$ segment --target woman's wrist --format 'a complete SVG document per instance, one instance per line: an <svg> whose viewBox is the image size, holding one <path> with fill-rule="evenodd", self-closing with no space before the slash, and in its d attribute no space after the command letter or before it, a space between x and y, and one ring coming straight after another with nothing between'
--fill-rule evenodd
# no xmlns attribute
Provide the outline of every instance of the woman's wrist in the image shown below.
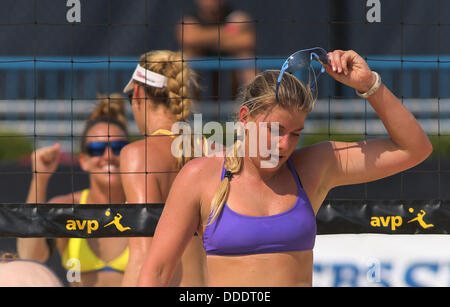
<svg viewBox="0 0 450 307"><path fill-rule="evenodd" d="M34 172L32 178L32 182L36 183L36 182L41 185L45 184L46 185L47 185L51 178L52 174L42 173L38 172Z"/></svg>
<svg viewBox="0 0 450 307"><path fill-rule="evenodd" d="M360 89L355 89L356 94L360 97L366 99L371 96L378 90L381 85L381 78L379 74L373 71L371 73L371 78L369 82L364 87Z"/></svg>

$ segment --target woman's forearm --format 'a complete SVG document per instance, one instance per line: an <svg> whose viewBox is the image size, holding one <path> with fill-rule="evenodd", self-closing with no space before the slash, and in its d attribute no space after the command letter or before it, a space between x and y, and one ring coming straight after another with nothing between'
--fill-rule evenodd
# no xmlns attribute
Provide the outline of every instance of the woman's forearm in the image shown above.
<svg viewBox="0 0 450 307"><path fill-rule="evenodd" d="M40 174L33 174L33 177L31 181L26 201L26 203L44 203L46 202L46 198L47 190L49 179L45 177L46 178L42 178Z"/></svg>
<svg viewBox="0 0 450 307"><path fill-rule="evenodd" d="M209 27L205 28L198 25L184 25L184 27L179 26L177 36L178 34L178 40L183 43L185 47L192 48L201 48L210 47L214 48L218 46L219 41L218 36L218 28Z"/></svg>
<svg viewBox="0 0 450 307"><path fill-rule="evenodd" d="M25 259L36 260L34 261L44 262L48 259L50 252L45 238L17 238L17 251L20 258ZM46 202L46 196L48 183L49 179L46 177L42 177L38 174L33 174L33 175L26 201L26 203L42 203Z"/></svg>
<svg viewBox="0 0 450 307"><path fill-rule="evenodd" d="M210 48L214 50L220 50L234 54L235 54L244 50L251 50L254 48L255 40L255 36L253 32L248 30L244 31L238 31L235 33L228 33L225 26L215 27L204 27L197 25L188 25L190 24L184 26L184 28L179 27L177 31L178 40L183 43L185 47L192 48Z"/></svg>
<svg viewBox="0 0 450 307"><path fill-rule="evenodd" d="M382 121L393 142L402 150L407 151L410 155L418 160L423 160L432 152L432 146L426 134L413 115L389 89L382 84L378 90L373 95L368 98L368 100Z"/></svg>
<svg viewBox="0 0 450 307"><path fill-rule="evenodd" d="M33 260L41 262L46 262L50 255L50 251L47 243L46 238L17 238L17 250L18 254L21 259Z"/></svg>

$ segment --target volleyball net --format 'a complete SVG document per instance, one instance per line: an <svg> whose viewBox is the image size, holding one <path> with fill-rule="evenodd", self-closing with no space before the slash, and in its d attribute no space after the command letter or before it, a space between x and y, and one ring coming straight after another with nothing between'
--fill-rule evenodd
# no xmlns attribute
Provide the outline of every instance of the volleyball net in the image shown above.
<svg viewBox="0 0 450 307"><path fill-rule="evenodd" d="M416 117L434 144L433 154L425 161L412 169L376 182L338 188L331 191L318 215L319 233L327 234L338 233L447 234L450 228L450 191L447 187L450 183L450 46L449 2L444 1L369 1L319 1L217 1L247 15L247 19L234 21L227 19L206 23L209 27L217 27L217 48L210 48L207 53L185 58L198 73L203 87L192 113L202 114L204 121L224 122L232 118L239 105L235 95L242 83L235 74L248 69L258 72L268 69L279 69L288 55L297 50L318 46L330 51L336 49L354 49L365 58L372 70L379 72L383 81ZM74 233L67 230L67 220L88 220L106 224L105 209L58 205L24 204L31 176L30 154L34 150L60 141L64 153L60 165L50 184L48 196L72 192L88 186L88 178L77 163L78 146L84 124L97 101L97 94L120 93L132 74L140 54L157 49L188 50L176 37L179 28L184 36L188 28L197 25L187 17L196 13L196 1L166 1L149 0L121 1L109 0L87 1L7 1L2 1L0 13L3 42L0 47L0 141L1 218L1 236L69 236ZM388 135L369 103L356 97L353 90L338 83L327 75L318 80L316 108L308 118L299 146L305 146L323 140L362 140ZM254 41L250 52L243 56L226 49L226 38L241 25L252 27ZM140 229L132 216L148 217L157 225L153 214L142 214L143 208L136 208L137 212L124 217L123 222L136 227L134 235L151 234L153 227ZM141 137L128 107L127 114L133 138ZM95 231L75 234L94 236L122 235L112 229L101 234Z"/></svg>

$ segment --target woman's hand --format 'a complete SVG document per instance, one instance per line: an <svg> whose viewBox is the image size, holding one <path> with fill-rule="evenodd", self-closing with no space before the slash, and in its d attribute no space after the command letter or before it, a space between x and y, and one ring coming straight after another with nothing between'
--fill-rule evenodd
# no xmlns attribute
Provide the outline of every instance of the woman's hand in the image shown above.
<svg viewBox="0 0 450 307"><path fill-rule="evenodd" d="M328 64L324 65L326 72L336 80L363 93L368 91L376 82L376 78L363 58L353 50L346 51L336 50L335 51L328 53L329 59Z"/></svg>
<svg viewBox="0 0 450 307"><path fill-rule="evenodd" d="M40 178L49 179L56 170L59 164L60 152L60 147L59 143L53 144L55 145L42 148L37 150L31 155L31 159L32 171L38 173Z"/></svg>

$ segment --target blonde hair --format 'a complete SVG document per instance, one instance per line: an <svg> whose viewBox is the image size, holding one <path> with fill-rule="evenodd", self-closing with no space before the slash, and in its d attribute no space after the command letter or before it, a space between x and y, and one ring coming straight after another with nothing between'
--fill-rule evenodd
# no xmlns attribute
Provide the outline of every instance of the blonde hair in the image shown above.
<svg viewBox="0 0 450 307"><path fill-rule="evenodd" d="M157 104L161 103L168 107L175 116L178 121L185 121L189 115L194 93L198 88L197 76L194 72L183 59L181 52L175 52L167 50L158 50L145 53L140 58L139 65L148 70L163 75L168 78L167 86L160 88L143 85L147 91L147 95Z"/></svg>
<svg viewBox="0 0 450 307"><path fill-rule="evenodd" d="M312 111L315 103L315 99L313 94L309 87L302 84L297 78L290 74L285 73L279 86L278 99L277 103L275 93L277 79L280 71L276 70L267 70L257 75L240 93L241 106L246 106L249 110L248 116L254 118L258 115L264 113L269 113L273 108L278 107L290 110L295 110L308 113ZM225 157L224 167L228 175L223 178L211 202L211 213L208 225L212 224L220 213L228 197L231 178L234 174L238 174L241 170L243 162L243 157L236 155L243 145L241 141L234 142L233 155Z"/></svg>
<svg viewBox="0 0 450 307"><path fill-rule="evenodd" d="M89 116L81 136L80 146L82 153L85 149L86 143L86 138L89 130L94 126L99 123L105 123L117 125L119 127L123 130L128 139L128 128L127 130L128 122L126 117L125 108L126 102L124 97L120 94L114 93L108 96L101 94L97 94L98 102L94 109Z"/></svg>
<svg viewBox="0 0 450 307"><path fill-rule="evenodd" d="M194 94L199 88L196 74L183 59L181 52L175 52L167 50L158 50L145 53L140 58L139 65L144 68L153 72L163 75L168 78L167 85L162 88L153 87L140 83L144 87L149 98L156 104L163 104L174 114L177 121L183 121L187 122L187 119L190 114ZM179 151L182 153L177 160L177 168L181 169L187 162L193 158L194 154L193 152L194 136L191 137L191 147L192 151L190 155L184 155L183 147L183 142L180 143Z"/></svg>

